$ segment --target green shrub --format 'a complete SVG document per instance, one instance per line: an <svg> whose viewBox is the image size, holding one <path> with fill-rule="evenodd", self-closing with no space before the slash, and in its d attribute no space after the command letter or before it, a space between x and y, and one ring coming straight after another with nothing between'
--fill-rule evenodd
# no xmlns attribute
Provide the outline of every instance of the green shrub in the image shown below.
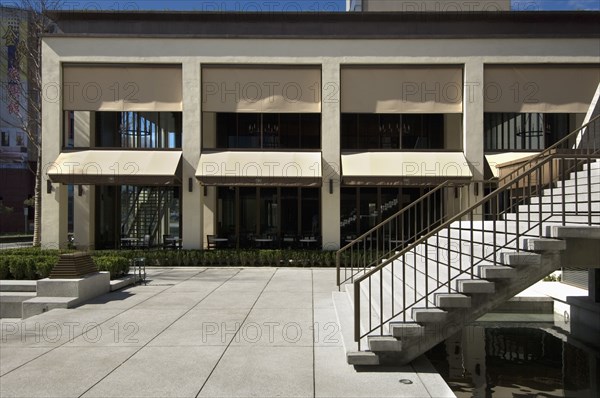
<svg viewBox="0 0 600 398"><path fill-rule="evenodd" d="M7 256L10 273L12 278L19 280L33 280L37 279L36 268L35 261L37 257L36 256L26 255L19 256L17 255L10 255L12 256Z"/></svg>
<svg viewBox="0 0 600 398"><path fill-rule="evenodd" d="M9 279L10 275L10 273L8 261L6 261L6 256L4 256L4 257L0 259L0 280L2 280Z"/></svg>
<svg viewBox="0 0 600 398"><path fill-rule="evenodd" d="M122 275L126 275L129 271L130 259L126 257L122 256L94 256L94 261L99 271L109 271L111 279L117 278Z"/></svg>
<svg viewBox="0 0 600 398"><path fill-rule="evenodd" d="M46 278L49 276L52 270L58 261L58 257L52 256L41 256L37 257L35 263L37 278L41 279Z"/></svg>

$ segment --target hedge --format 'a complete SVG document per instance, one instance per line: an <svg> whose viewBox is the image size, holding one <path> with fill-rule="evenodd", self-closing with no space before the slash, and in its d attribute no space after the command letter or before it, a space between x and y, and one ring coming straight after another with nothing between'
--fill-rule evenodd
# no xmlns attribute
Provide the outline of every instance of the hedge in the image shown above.
<svg viewBox="0 0 600 398"><path fill-rule="evenodd" d="M207 267L230 266L255 267L335 267L335 252L304 250L213 250L208 251L198 250L103 250L91 252L92 258L100 271L109 271L112 279L128 273L130 262L133 258L145 257L147 266L202 266ZM73 252L72 250L63 251L55 250L42 250L38 248L21 248L1 251L3 255L0 259L0 279L39 279L47 277L58 260L59 254Z"/></svg>

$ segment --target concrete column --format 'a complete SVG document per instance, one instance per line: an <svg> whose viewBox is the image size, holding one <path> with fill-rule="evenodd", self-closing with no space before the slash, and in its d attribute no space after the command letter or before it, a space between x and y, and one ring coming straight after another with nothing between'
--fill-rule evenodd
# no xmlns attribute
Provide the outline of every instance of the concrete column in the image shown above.
<svg viewBox="0 0 600 398"><path fill-rule="evenodd" d="M48 193L48 178L47 173L60 153L63 141L62 136L62 97L60 88L62 80L61 67L58 56L43 42L42 47L42 85L43 89L42 96L43 105L42 118L42 155L41 220L41 243L43 248L66 248L68 244L67 215L68 204L66 187L59 184L52 184L50 193Z"/></svg>
<svg viewBox="0 0 600 398"><path fill-rule="evenodd" d="M475 60L466 62L464 69L463 115L463 151L473 175L473 179L481 181L484 177L485 162L484 155L484 66L482 60ZM483 187L479 185L477 195L473 186L468 191L464 188L461 196L461 206L464 210L476 202L483 197L484 193Z"/></svg>
<svg viewBox="0 0 600 398"><path fill-rule="evenodd" d="M204 247L207 247L207 242L206 235L212 234L216 234L217 210L217 187L206 187L206 195L204 195L204 188L202 189L203 193L203 214L204 220L203 225L204 229L204 233L202 237ZM202 115L202 146L205 148L216 148L216 113L208 113Z"/></svg>
<svg viewBox="0 0 600 398"><path fill-rule="evenodd" d="M75 244L76 248L80 250L93 250L95 247L95 186L91 185L87 185L83 187L80 197L78 186L74 190L74 200L73 229ZM95 138L95 122L93 113L86 111L76 111L74 114L74 146L80 148L86 148L90 147Z"/></svg>
<svg viewBox="0 0 600 398"><path fill-rule="evenodd" d="M199 160L201 148L201 120L200 65L196 62L189 60L183 63L183 127L182 148L183 152L182 167L182 210L181 214L182 222L182 245L184 249L202 249L203 223L203 217L202 188L195 178L195 173ZM190 178L191 182L191 193L190 190Z"/></svg>
<svg viewBox="0 0 600 398"><path fill-rule="evenodd" d="M484 80L484 74L483 63L480 61L470 61L465 64L464 71L463 115L463 151L472 171L474 180L483 180L484 170L484 92L483 88Z"/></svg>
<svg viewBox="0 0 600 398"><path fill-rule="evenodd" d="M323 181L321 193L321 221L324 250L338 250L340 245L340 187L341 177L340 172L341 168L340 139L340 63L335 61L325 60L322 66L322 167ZM334 183L330 194L330 179Z"/></svg>

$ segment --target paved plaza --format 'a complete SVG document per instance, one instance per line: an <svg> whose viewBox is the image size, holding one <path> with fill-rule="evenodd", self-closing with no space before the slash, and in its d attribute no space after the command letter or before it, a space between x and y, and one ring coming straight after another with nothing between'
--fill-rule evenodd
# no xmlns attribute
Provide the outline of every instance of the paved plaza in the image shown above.
<svg viewBox="0 0 600 398"><path fill-rule="evenodd" d="M344 348L332 300L335 283L335 269L265 268L150 268L148 285L139 285L105 295L74 309L53 310L23 321L16 319L1 319L0 372L0 397L341 397L440 397L454 396L442 379L423 357L405 367L356 369L346 364Z"/></svg>

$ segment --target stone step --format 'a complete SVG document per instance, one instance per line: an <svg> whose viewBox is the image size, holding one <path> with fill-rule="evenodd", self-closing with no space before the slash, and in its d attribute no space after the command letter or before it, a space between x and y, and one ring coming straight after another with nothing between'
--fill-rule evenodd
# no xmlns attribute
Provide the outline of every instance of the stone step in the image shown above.
<svg viewBox="0 0 600 398"><path fill-rule="evenodd" d="M535 196L530 199L530 204L539 204L540 202L543 204L555 204L564 202L569 203L579 202L580 203L585 203L589 201L594 202L600 201L600 192L580 193L578 192L577 194L573 193L564 195L564 196L560 193L554 195L540 196Z"/></svg>
<svg viewBox="0 0 600 398"><path fill-rule="evenodd" d="M579 178L587 178L588 176L588 170L587 168L582 171L572 172L570 174L570 179ZM589 170L590 176L589 174L590 177L595 176L600 176L600 169L596 168L590 168Z"/></svg>
<svg viewBox="0 0 600 398"><path fill-rule="evenodd" d="M424 326L414 322L390 322L389 327L389 331L392 336L396 338L404 341L412 339L417 339L423 337L425 333L425 328Z"/></svg>
<svg viewBox="0 0 600 398"><path fill-rule="evenodd" d="M564 185L565 187L576 186L574 185L581 186L597 184L600 184L600 176L593 176L588 179L586 175L585 177L575 179L571 179L562 181L558 181L556 184L557 187L561 187Z"/></svg>
<svg viewBox="0 0 600 398"><path fill-rule="evenodd" d="M592 184L588 186L587 183L583 185L579 184L576 186L569 186L546 189L543 192L544 196L554 195L561 194L566 194L585 193L590 192L595 193L600 192L600 184Z"/></svg>
<svg viewBox="0 0 600 398"><path fill-rule="evenodd" d="M456 291L466 294L491 294L495 293L495 284L494 282L481 279L464 279L456 281Z"/></svg>
<svg viewBox="0 0 600 398"><path fill-rule="evenodd" d="M541 204L541 213L547 213L552 212L556 214L563 211L575 213L583 213L592 212L596 213L596 215L600 214L600 202L594 202L590 203L584 202L579 203L555 204ZM539 213L540 209L540 204L531 204L529 205L518 205L518 213Z"/></svg>
<svg viewBox="0 0 600 398"><path fill-rule="evenodd" d="M438 308L412 308L412 317L416 322L420 324L435 323L439 323L444 322L447 318L448 312Z"/></svg>
<svg viewBox="0 0 600 398"><path fill-rule="evenodd" d="M588 215L579 215L565 214L565 222L572 224L578 224L589 223ZM519 221L527 221L536 222L540 220L540 216L539 213L535 213L519 212L518 217ZM542 221L547 222L562 223L563 218L562 214L558 214L549 216L549 215L542 213ZM517 219L517 213L508 213L504 216L507 220L514 221ZM600 223L600 215L591 215L591 222L596 224Z"/></svg>
<svg viewBox="0 0 600 398"><path fill-rule="evenodd" d="M556 251L562 251L566 250L566 240L543 238L528 238L524 240L522 248L529 251L533 252Z"/></svg>
<svg viewBox="0 0 600 398"><path fill-rule="evenodd" d="M380 361L379 360L379 356L373 352L369 351L354 351L352 352L348 352L346 356L347 362L349 365L360 366L364 365L369 366L374 366L379 365Z"/></svg>
<svg viewBox="0 0 600 398"><path fill-rule="evenodd" d="M516 271L513 267L494 265L481 265L476 267L477 274L480 278L489 279L510 279L516 277Z"/></svg>
<svg viewBox="0 0 600 398"><path fill-rule="evenodd" d="M36 296L36 292L14 292L11 291L7 292L0 292L0 318L22 318L22 302L33 298Z"/></svg>
<svg viewBox="0 0 600 398"><path fill-rule="evenodd" d="M397 352L402 350L402 341L391 336L368 336L368 342L370 350L374 352Z"/></svg>
<svg viewBox="0 0 600 398"><path fill-rule="evenodd" d="M595 161L593 162L587 163L583 165L583 169L586 170L589 168L592 169L600 169L600 161Z"/></svg>
<svg viewBox="0 0 600 398"><path fill-rule="evenodd" d="M0 292L36 292L37 281L33 280L0 280Z"/></svg>
<svg viewBox="0 0 600 398"><path fill-rule="evenodd" d="M548 226L547 229L547 235L550 237L560 239L574 238L587 239L600 239L600 226Z"/></svg>
<svg viewBox="0 0 600 398"><path fill-rule="evenodd" d="M534 253L522 252L506 251L502 251L500 254L501 262L505 265L513 267L527 266L531 265L533 266L541 264L541 255Z"/></svg>
<svg viewBox="0 0 600 398"><path fill-rule="evenodd" d="M448 308L467 308L471 307L471 297L463 294L457 293L435 293L435 300L436 306L443 309Z"/></svg>
<svg viewBox="0 0 600 398"><path fill-rule="evenodd" d="M35 297L22 302L22 318L24 319L58 308L71 308L80 303L80 300L76 297Z"/></svg>

